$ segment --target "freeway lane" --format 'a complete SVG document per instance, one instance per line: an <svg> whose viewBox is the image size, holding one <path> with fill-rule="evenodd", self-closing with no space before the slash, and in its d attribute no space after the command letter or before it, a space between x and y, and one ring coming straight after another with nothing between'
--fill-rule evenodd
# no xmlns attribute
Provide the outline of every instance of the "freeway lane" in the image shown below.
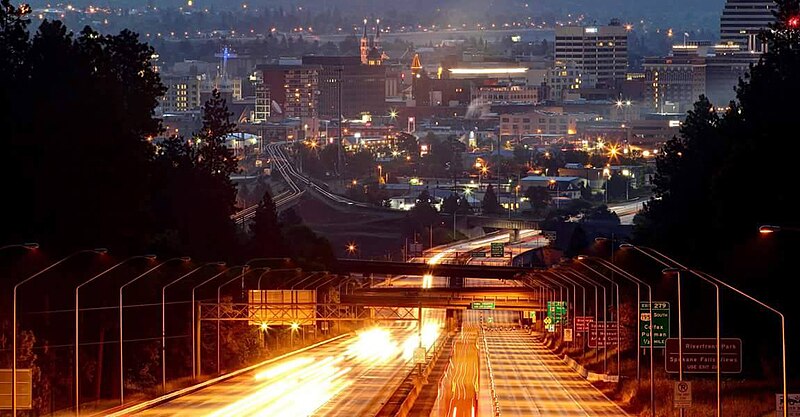
<svg viewBox="0 0 800 417"><path fill-rule="evenodd" d="M534 417L545 416L549 417L570 416L601 417L623 417L628 415L589 383L578 375L532 336L521 330L496 331L485 331L500 411L504 415L523 417Z"/></svg>
<svg viewBox="0 0 800 417"><path fill-rule="evenodd" d="M415 323L401 323L386 327L369 329L354 337L347 337L318 347L281 361L217 384L139 413L144 416L267 416L271 417L334 416L344 415L355 416L374 414L410 370L413 350L419 343ZM431 346L439 334L444 311L424 311L425 322L422 332L422 345Z"/></svg>

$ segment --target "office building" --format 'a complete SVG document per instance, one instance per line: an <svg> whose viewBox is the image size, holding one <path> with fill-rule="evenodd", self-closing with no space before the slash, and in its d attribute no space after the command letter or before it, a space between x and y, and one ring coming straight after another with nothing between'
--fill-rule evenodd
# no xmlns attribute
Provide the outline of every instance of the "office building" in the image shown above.
<svg viewBox="0 0 800 417"><path fill-rule="evenodd" d="M260 65L255 68L261 75L262 100L268 96L273 108L269 111L272 115L296 118L317 118L319 105L317 92L319 87L319 68L313 66L295 65L278 65Z"/></svg>
<svg viewBox="0 0 800 417"><path fill-rule="evenodd" d="M562 113L542 111L534 111L534 112L515 114L502 114L500 117L500 133L501 137L518 140L526 136L547 135L572 135L576 134L576 130L577 120L575 116Z"/></svg>
<svg viewBox="0 0 800 417"><path fill-rule="evenodd" d="M555 60L562 62L575 62L582 71L597 79L597 83L602 86L613 87L624 81L628 67L628 30L617 21L613 21L607 26L568 26L556 28L555 51ZM594 87L589 84L588 88Z"/></svg>
<svg viewBox="0 0 800 417"><path fill-rule="evenodd" d="M203 85L203 77L199 75L174 75L161 73L161 81L167 89L164 95L160 100L161 113L173 113L197 110L201 107L201 93Z"/></svg>
<svg viewBox="0 0 800 417"><path fill-rule="evenodd" d="M693 104L706 90L706 58L696 55L675 55L666 57L646 58L643 64L645 75L646 101L655 112L664 112L666 103L676 103L681 112L691 109Z"/></svg>
<svg viewBox="0 0 800 417"><path fill-rule="evenodd" d="M319 79L318 85L319 113L320 117L333 119L338 118L339 94L339 79L341 78L342 99L341 104L343 117L352 119L359 118L362 113L369 113L375 115L381 115L386 113L386 67L382 65L363 65L358 56L306 56L301 59L304 66L310 68L314 68L318 71Z"/></svg>
<svg viewBox="0 0 800 417"><path fill-rule="evenodd" d="M720 21L720 39L723 44L730 43L738 44L743 49L749 51L759 51L763 49L757 38L758 33L774 21L773 11L777 9L777 4L772 0L726 0Z"/></svg>
<svg viewBox="0 0 800 417"><path fill-rule="evenodd" d="M546 78L547 92L547 100L560 101L574 100L580 98L580 94L579 90L582 88L593 88L597 83L597 79L595 74L582 70L575 61L563 62L556 61L553 68L549 70Z"/></svg>

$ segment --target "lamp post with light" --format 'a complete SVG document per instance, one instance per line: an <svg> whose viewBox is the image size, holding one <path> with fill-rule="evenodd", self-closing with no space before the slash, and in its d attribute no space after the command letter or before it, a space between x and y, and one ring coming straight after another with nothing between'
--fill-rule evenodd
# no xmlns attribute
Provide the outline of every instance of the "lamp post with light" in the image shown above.
<svg viewBox="0 0 800 417"><path fill-rule="evenodd" d="M80 250L54 263L21 281L13 287L12 310L12 362L11 387L12 417L16 417L17 412L16 401L17 390L16 375L17 369L16 365L17 359L17 294L20 286L49 271L67 261L81 254L88 253L103 254L107 253L107 249L103 248Z"/></svg>
<svg viewBox="0 0 800 417"><path fill-rule="evenodd" d="M119 321L119 363L120 405L124 405L124 350L123 346L124 340L124 324L123 320L124 316L123 311L124 304L123 299L123 293L125 288L155 271L170 262L177 261L189 262L192 259L188 257L181 257L179 258L173 258L160 263L152 268L151 268L122 285L119 289L118 317Z"/></svg>
<svg viewBox="0 0 800 417"><path fill-rule="evenodd" d="M151 261L156 259L156 255L143 255L130 257L116 264L94 276L84 281L77 286L74 291L75 308L74 315L75 325L74 346L74 383L75 415L80 416L80 372L79 353L80 343L79 339L80 331L80 310L79 306L80 296L80 289L86 285L102 277L121 266L133 260L144 259Z"/></svg>
<svg viewBox="0 0 800 417"><path fill-rule="evenodd" d="M210 266L224 267L227 263L219 261L205 264L198 267L161 287L161 331L162 371L162 390L166 393L166 342L165 321L166 289L171 286L181 281L185 278L190 276L204 268ZM194 307L192 304L192 311L194 314ZM194 331L192 334L194 341Z"/></svg>

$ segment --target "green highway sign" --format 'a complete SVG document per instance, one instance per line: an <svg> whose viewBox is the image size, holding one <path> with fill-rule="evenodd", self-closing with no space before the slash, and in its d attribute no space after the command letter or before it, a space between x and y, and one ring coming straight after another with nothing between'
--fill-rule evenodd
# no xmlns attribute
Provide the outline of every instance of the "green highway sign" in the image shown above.
<svg viewBox="0 0 800 417"><path fill-rule="evenodd" d="M652 318L650 311L650 302L640 302L639 310L640 320L640 326L639 330L640 338L640 346L643 348L650 346L650 326L652 325L653 348L664 348L666 345L666 341L670 336L670 306L669 302L652 302Z"/></svg>
<svg viewBox="0 0 800 417"><path fill-rule="evenodd" d="M485 252L471 252L470 255L471 257L476 258L483 258L487 257L487 253Z"/></svg>
<svg viewBox="0 0 800 417"><path fill-rule="evenodd" d="M470 308L474 310L491 310L495 309L495 303L493 302L472 302Z"/></svg>
<svg viewBox="0 0 800 417"><path fill-rule="evenodd" d="M505 243L499 242L495 242L497 243L491 243L491 257L504 257L505 255L504 249L505 247Z"/></svg>
<svg viewBox="0 0 800 417"><path fill-rule="evenodd" d="M563 324L566 322L567 312L567 306L566 302L562 301L549 301L547 304L547 316L551 318L554 324Z"/></svg>

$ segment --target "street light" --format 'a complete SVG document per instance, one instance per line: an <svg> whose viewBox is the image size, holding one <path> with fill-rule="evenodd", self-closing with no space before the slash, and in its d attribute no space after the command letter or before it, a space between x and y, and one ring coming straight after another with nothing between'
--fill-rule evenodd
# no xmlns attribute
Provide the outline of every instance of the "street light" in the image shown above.
<svg viewBox="0 0 800 417"><path fill-rule="evenodd" d="M17 342L17 298L18 288L22 285L43 274L49 271L70 259L81 254L88 253L103 254L107 253L107 249L103 248L95 248L97 249L80 250L54 263L16 284L13 288L12 313L12 360L11 391L12 417L16 417L17 412L16 401L16 394L17 386L16 382Z"/></svg>
<svg viewBox="0 0 800 417"><path fill-rule="evenodd" d="M0 247L0 251L8 249L17 248L24 248L29 250L38 249L40 244L31 242L29 243L15 244L11 244Z"/></svg>
<svg viewBox="0 0 800 417"><path fill-rule="evenodd" d="M217 352L217 374L221 373L221 365L220 361L221 357L221 349L220 345L221 337L220 331L221 325L220 321L221 299L221 288L238 279L242 279L242 290L244 290L244 276L250 272L259 270L264 271L269 271L270 267L264 267L252 268L248 265L245 266L238 277L235 277L218 286L217 291L217 327L216 331L217 335L217 342L216 346Z"/></svg>
<svg viewBox="0 0 800 417"><path fill-rule="evenodd" d="M679 380L683 381L683 347L682 324L681 272L693 272L689 269L684 267L675 261L659 254L659 255L671 261L672 265L644 250L656 251L649 248L640 247L629 244L622 244L619 248L631 248L643 254L666 268L662 273L667 274L675 273L677 277L678 325L678 330L679 348L678 352L679 360ZM717 393L716 416L722 417L721 390L721 319L720 296L720 288L718 284L696 273L692 273L697 277L715 287L715 307L716 311L715 316L716 338L716 385ZM684 409L682 408L679 415L684 416Z"/></svg>
<svg viewBox="0 0 800 417"><path fill-rule="evenodd" d="M74 290L75 308L74 318L75 320L74 371L74 383L75 415L80 416L80 377L79 354L80 315L79 302L80 289L84 286L104 276L108 273L116 269L127 262L140 259L146 259L150 261L157 259L155 255L142 255L130 257L120 262L79 284ZM123 342L120 339L120 344Z"/></svg>
<svg viewBox="0 0 800 417"><path fill-rule="evenodd" d="M196 290L227 272L237 268L241 268L243 272L249 268L248 264L239 266L229 267L192 288L192 295L191 299L192 311L193 335L196 335L199 328L195 315L197 310L195 306L196 302ZM193 380L197 378L197 376L202 370L199 361L197 360L199 352L199 346L200 341L199 337L194 337L194 344L192 348L193 376Z"/></svg>
<svg viewBox="0 0 800 417"><path fill-rule="evenodd" d="M161 358L162 372L162 391L166 393L166 347L165 324L165 313L166 291L167 288L177 283L205 267L212 266L224 267L227 263L219 261L217 262L213 262L202 265L174 280L161 287L161 350L162 354ZM192 303L192 311L194 314L194 306ZM192 334L194 341L194 331Z"/></svg>
<svg viewBox="0 0 800 417"><path fill-rule="evenodd" d="M785 316L779 311L756 298L733 286L707 273L687 268L675 260L654 249L645 247L639 247L626 244L620 246L635 248L640 252L645 253L642 249L646 249L660 257L669 261L698 277L709 280L730 290L741 296L746 298L767 310L779 316L781 324L782 354L782 388L784 400L783 409L783 417L789 417L788 404L786 356L786 345Z"/></svg>
<svg viewBox="0 0 800 417"><path fill-rule="evenodd" d="M184 262L188 262L192 259L188 257L180 257L178 258L173 258L163 262L148 270L122 285L119 289L118 318L119 318L119 355L120 399L120 405L124 405L124 352L123 343L124 339L123 312L124 303L123 302L123 289L160 268L170 262L179 260Z"/></svg>
<svg viewBox="0 0 800 417"><path fill-rule="evenodd" d="M613 271L615 271L625 278L635 283L637 288L637 302L641 299L640 284L646 286L648 290L648 303L649 301L648 313L650 318L649 333L649 340L650 394L651 417L655 417L656 413L655 402L655 389L653 351L653 335L652 296L652 287L647 283L610 262L598 257L589 257L581 255L577 257L578 261L590 260L598 263ZM641 344L640 337L637 335L637 381L640 381L640 354ZM637 305L637 329L641 329L641 306Z"/></svg>
<svg viewBox="0 0 800 417"><path fill-rule="evenodd" d="M603 290L603 319L602 323L603 331L603 352L604 350L603 359L603 372L607 374L607 347L608 343L607 336L607 317L608 313L607 308L607 292L604 284L599 284ZM565 265L564 266L570 274L574 276L578 276L586 281L595 282L599 282L593 280L586 275L571 266ZM595 323L598 319L597 299L595 301ZM596 324L597 339L599 340L600 330ZM599 342L595 348L597 353L599 347ZM601 277L609 281L609 279L601 275Z"/></svg>
<svg viewBox="0 0 800 417"><path fill-rule="evenodd" d="M615 295L612 296L612 300L616 298L616 333L617 355L617 375L620 376L621 362L620 326L620 302L619 285L614 280L607 277L595 269L583 263L580 263L586 268L595 274L612 283L612 285L615 290ZM606 324L604 322L603 338L606 345L608 344ZM604 310L604 319L606 314ZM604 309L607 308L604 304ZM606 351L607 347L605 347Z"/></svg>

